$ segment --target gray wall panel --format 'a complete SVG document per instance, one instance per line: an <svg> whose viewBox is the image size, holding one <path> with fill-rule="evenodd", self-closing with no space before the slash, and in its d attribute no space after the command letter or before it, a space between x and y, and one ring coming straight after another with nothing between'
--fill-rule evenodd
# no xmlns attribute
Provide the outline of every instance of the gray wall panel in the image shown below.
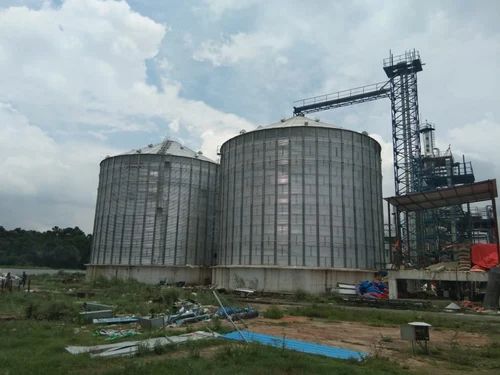
<svg viewBox="0 0 500 375"><path fill-rule="evenodd" d="M101 164L94 228L94 237L91 259L93 264L168 265L208 265L212 263L216 245L215 236L217 164L193 158L156 154L133 154L107 158Z"/></svg>
<svg viewBox="0 0 500 375"><path fill-rule="evenodd" d="M381 228L382 218L381 203L380 146L376 141L363 134L335 128L305 126L260 130L242 134L226 142L221 149L221 214L220 221L221 255L218 264L328 267L355 268L376 268L382 259Z"/></svg>

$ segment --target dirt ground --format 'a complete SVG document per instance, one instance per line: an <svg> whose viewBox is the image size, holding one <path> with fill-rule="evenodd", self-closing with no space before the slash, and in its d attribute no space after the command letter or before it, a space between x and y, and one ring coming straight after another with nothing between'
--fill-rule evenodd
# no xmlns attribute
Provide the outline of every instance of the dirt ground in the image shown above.
<svg viewBox="0 0 500 375"><path fill-rule="evenodd" d="M411 345L408 341L400 340L400 326L374 326L356 322L341 321L337 322L330 322L312 318L292 316L286 316L277 320L262 318L258 318L246 321L249 330L261 333L302 340L366 352L372 355L384 357L394 360L409 368L434 369L439 363L427 360L425 356L412 356ZM453 341L462 346L479 347L487 345L491 342L488 337L481 334L450 330L431 330L429 347L450 347Z"/></svg>

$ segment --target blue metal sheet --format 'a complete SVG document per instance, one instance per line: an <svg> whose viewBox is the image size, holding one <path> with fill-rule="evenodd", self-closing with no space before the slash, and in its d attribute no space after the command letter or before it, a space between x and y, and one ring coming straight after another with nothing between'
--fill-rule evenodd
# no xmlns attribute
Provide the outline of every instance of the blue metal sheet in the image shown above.
<svg viewBox="0 0 500 375"><path fill-rule="evenodd" d="M256 342L262 344L296 351L311 354L319 355L339 359L354 359L360 361L369 355L367 353L340 348L304 341L285 338L263 334L247 331L240 331L243 336L250 342ZM239 341L244 341L241 335L236 331L223 335L224 338Z"/></svg>

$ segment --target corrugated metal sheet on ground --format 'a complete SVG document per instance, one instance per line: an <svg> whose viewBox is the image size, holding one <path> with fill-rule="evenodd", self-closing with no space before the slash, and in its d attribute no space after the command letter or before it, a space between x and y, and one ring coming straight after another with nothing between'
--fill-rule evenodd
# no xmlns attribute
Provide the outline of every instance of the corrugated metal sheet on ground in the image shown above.
<svg viewBox="0 0 500 375"><path fill-rule="evenodd" d="M367 356L367 353L314 343L298 340L290 339L258 333L247 331L240 331L249 342L256 342L262 344L301 352L310 354L314 354L339 359L352 359L361 360ZM232 340L244 341L240 334L236 331L223 335L224 338Z"/></svg>

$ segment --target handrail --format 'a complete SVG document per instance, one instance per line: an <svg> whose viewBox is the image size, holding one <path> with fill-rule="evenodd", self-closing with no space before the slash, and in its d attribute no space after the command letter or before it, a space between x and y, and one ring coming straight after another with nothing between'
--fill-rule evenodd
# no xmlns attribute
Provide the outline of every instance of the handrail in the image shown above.
<svg viewBox="0 0 500 375"><path fill-rule="evenodd" d="M390 81L384 81L373 84L357 87L354 88L317 96L301 99L294 102L294 107L308 105L326 101L335 100L372 92L376 92L384 90L389 90L387 87Z"/></svg>

